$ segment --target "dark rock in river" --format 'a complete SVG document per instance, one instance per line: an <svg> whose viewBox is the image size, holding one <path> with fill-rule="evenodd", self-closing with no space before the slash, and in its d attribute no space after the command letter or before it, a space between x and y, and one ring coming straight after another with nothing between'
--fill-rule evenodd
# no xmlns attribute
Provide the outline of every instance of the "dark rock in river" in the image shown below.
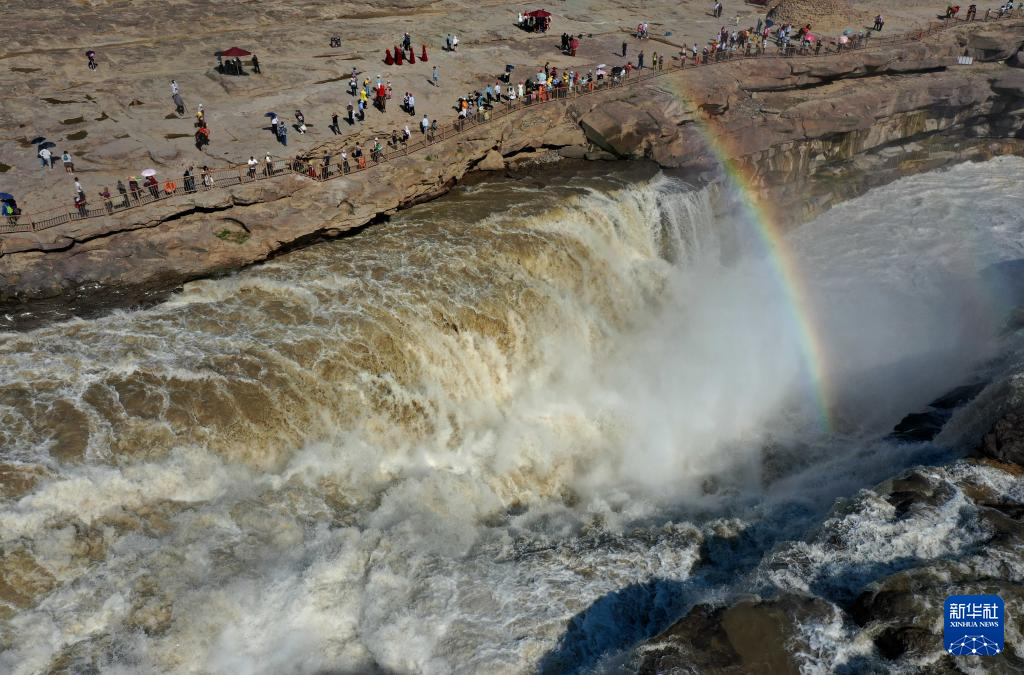
<svg viewBox="0 0 1024 675"><path fill-rule="evenodd" d="M708 605L699 605L659 636L655 637L639 652L636 670L640 673L708 672L725 673L800 673L800 668L793 655L799 648L799 637L793 627L799 622L826 621L834 614L831 605L820 599L793 594L785 594L771 600L746 599L728 607L714 608Z"/></svg>
<svg viewBox="0 0 1024 675"><path fill-rule="evenodd" d="M990 432L984 437L980 451L982 455L1001 461L1008 462L1019 465L1024 465L1024 409L1017 409L1006 414L995 424Z"/></svg>

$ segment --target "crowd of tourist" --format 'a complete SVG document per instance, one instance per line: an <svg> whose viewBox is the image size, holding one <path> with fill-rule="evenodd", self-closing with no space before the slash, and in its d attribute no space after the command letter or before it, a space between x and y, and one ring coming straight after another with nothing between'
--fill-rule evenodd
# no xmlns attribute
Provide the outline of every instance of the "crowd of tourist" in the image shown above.
<svg viewBox="0 0 1024 675"><path fill-rule="evenodd" d="M615 84L629 78L635 70L663 70L666 60L678 59L680 65L702 65L730 58L763 54L771 44L782 54L816 53L861 47L870 35L870 31L847 32L827 44L812 32L810 23L795 28L791 22L775 23L771 13L746 29L723 27L705 42L669 55L651 52L649 61L643 49L623 65L560 69L547 63L529 77L513 81L514 66L509 65L495 80L457 97L453 104L453 127L460 131L468 120L486 121L498 104L511 108L592 90L608 80ZM385 158L385 146L394 152L408 149L413 135L409 124L400 124L381 140L377 135L364 151L363 142L350 143L340 150L323 150L314 157L299 155L287 163L290 169L320 180L367 167L367 161L378 162ZM370 104L384 114L393 95L392 82L379 75L372 79L353 67L348 82L349 101L344 118L350 127L365 122ZM169 178L161 186L150 169L141 176L131 176L116 182L116 198L107 185L97 192L107 213L175 193L179 186ZM215 186L214 172L204 164L198 172L195 165L188 165L181 176L183 190L190 193ZM275 168L274 158L268 152L261 164L253 155L236 174L239 181L269 177L286 167ZM89 215L87 195L76 175L74 161L66 149L59 155L63 166L74 182L74 212L83 217ZM195 113L195 147L201 151L210 144L211 133L206 110L200 103ZM531 30L548 31L551 19L541 13L519 16L517 24ZM275 113L268 113L272 135L280 145L287 148L289 126ZM435 141L440 130L439 121L424 113L418 123L420 135L429 143ZM561 34L561 53L576 57L583 35ZM415 63L411 35L405 32L393 55L398 58L408 52L408 62ZM14 223L20 212L13 196L0 201L0 213ZM179 117L185 114L185 105L178 82L170 80L170 93ZM401 111L417 119L416 94L406 90L402 97ZM41 145L37 154L44 171L54 166L51 143ZM292 128L300 135L309 131L304 113L296 108ZM1007 2L986 15L1001 14L1024 8L1024 0ZM638 40L650 39L650 24L640 21L632 37ZM332 112L329 128L334 135L342 135L339 112ZM459 44L457 35L447 34L445 51L456 52ZM436 64L431 67L429 82L435 87L440 87L440 68ZM960 6L949 4L943 16L947 19L959 19ZM965 20L975 20L978 7L973 3L967 8ZM871 31L882 31L884 17L876 15ZM723 13L722 2L714 2L711 14L719 18ZM89 51L89 68L96 68L95 52ZM626 60L629 44L623 41L621 55ZM422 48L421 61L427 59L426 45ZM253 56L254 71L260 72Z"/></svg>

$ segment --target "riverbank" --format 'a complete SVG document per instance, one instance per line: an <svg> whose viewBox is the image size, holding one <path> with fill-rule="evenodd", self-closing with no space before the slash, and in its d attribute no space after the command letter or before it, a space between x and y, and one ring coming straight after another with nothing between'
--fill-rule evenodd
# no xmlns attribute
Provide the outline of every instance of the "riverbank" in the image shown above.
<svg viewBox="0 0 1024 675"><path fill-rule="evenodd" d="M612 159L648 157L664 167L716 170L722 160L731 163L743 173L746 187L773 210L779 223L795 224L847 198L901 175L974 158L1019 152L1020 102L1024 96L1024 72L1003 63L1020 49L1023 21L1009 20L994 25L956 27L914 43L846 53L829 58L743 61L668 73L640 84L566 102L540 106L484 124L424 152L389 162L368 173L318 184L293 175L173 200L95 220L78 221L40 232L5 234L0 262L0 305L17 326L17 313L27 301L82 302L109 292L135 296L200 277L225 273L307 243L388 218L400 208L439 196L476 168L496 170L550 151L567 158ZM966 50L976 57L974 66L958 67L955 58Z"/></svg>

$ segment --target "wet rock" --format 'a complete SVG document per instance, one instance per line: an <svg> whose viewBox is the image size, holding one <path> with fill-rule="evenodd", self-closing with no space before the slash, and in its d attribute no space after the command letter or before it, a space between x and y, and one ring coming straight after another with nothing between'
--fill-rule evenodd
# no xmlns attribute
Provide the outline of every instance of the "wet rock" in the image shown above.
<svg viewBox="0 0 1024 675"><path fill-rule="evenodd" d="M573 145L574 146L567 146L559 149L558 153L560 157L567 159L584 159L588 152L586 147Z"/></svg>
<svg viewBox="0 0 1024 675"><path fill-rule="evenodd" d="M784 594L772 600L750 599L740 601L727 607L714 608L708 605L699 605L636 653L636 672L648 674L682 672L753 673L800 673L800 663L795 655L805 648L796 626L800 623L830 620L834 613L833 606L821 599L793 594Z"/></svg>
<svg viewBox="0 0 1024 675"><path fill-rule="evenodd" d="M995 424L989 433L985 435L979 450L982 455L993 459L1018 465L1024 466L1024 409L1018 409L1007 413L999 420Z"/></svg>

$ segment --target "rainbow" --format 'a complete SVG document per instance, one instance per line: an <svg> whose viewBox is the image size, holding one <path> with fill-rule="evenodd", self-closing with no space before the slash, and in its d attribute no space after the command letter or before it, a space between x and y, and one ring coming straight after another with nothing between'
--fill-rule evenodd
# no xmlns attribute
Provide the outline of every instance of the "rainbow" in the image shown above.
<svg viewBox="0 0 1024 675"><path fill-rule="evenodd" d="M752 172L733 159L742 156L742 151L728 135L698 113L692 128L697 130L707 149L724 170L727 185L738 198L746 219L752 224L782 291L794 326L822 430L828 432L833 430L832 405L832 390L829 380L827 351L799 264L770 205L760 198L760 192L754 184ZM661 80L683 103L688 103L699 111L700 107L695 98L680 91L680 77Z"/></svg>

